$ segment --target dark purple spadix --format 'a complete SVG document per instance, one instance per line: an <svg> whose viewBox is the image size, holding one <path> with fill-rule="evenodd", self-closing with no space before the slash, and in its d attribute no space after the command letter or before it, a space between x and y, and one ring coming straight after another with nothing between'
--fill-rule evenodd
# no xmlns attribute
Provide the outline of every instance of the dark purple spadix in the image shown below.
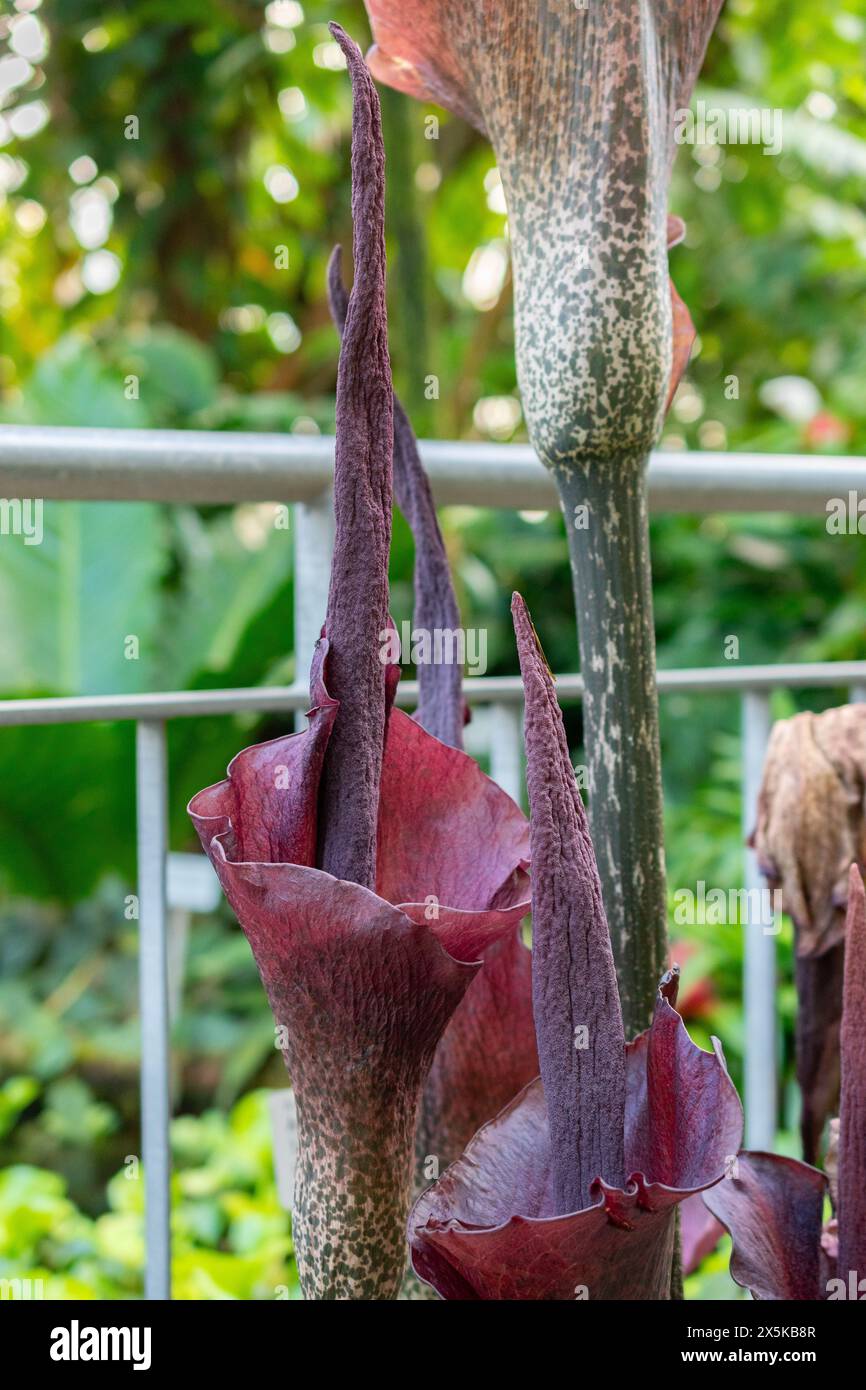
<svg viewBox="0 0 866 1390"><path fill-rule="evenodd" d="M864 1047L866 1024L866 894L859 868L852 864L850 872L845 944L845 959L841 1037L841 1088L838 1173L839 1196L838 1213L839 1238L838 1257L838 1276L847 1280L854 1271L857 1281L866 1279L866 1051Z"/></svg>
<svg viewBox="0 0 866 1390"><path fill-rule="evenodd" d="M346 57L354 94L352 141L352 202L355 276L342 337L336 398L335 542L325 627L330 645L328 671L331 692L340 707L326 754L323 772L319 864L326 872L369 888L375 887L377 815L386 718L385 667L381 658L383 634L388 624L388 560L390 547L392 492L393 402L385 300L384 163L379 99L360 50L336 23L329 28Z"/></svg>
<svg viewBox="0 0 866 1390"><path fill-rule="evenodd" d="M625 1099L625 1042L613 959L593 846L570 758L566 735L551 676L523 599L515 593L512 610L525 695L525 738L530 809L533 923L532 980L537 1042L549 1124L556 1208L560 1212L575 1211L588 1203L591 1185L599 1177L612 1186L623 1185L623 1134Z"/></svg>
<svg viewBox="0 0 866 1390"><path fill-rule="evenodd" d="M429 480L421 460L415 435L408 417L400 402L394 398L394 490L397 503L409 523L415 543L414 587L415 591L414 627L423 632L457 632L460 618L444 541L439 525ZM420 664L418 671L419 699L415 717L428 732L454 747L462 748L465 707L462 695L462 670L456 662L430 662ZM338 330L343 334L349 303L341 272L341 248L337 246L332 254L328 269L328 288L331 313Z"/></svg>

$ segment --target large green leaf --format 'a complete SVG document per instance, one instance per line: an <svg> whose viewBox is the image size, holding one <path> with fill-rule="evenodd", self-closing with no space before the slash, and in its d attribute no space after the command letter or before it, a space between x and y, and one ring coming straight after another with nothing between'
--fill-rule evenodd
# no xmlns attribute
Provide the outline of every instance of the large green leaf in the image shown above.
<svg viewBox="0 0 866 1390"><path fill-rule="evenodd" d="M139 378L140 399L155 424L174 424L177 412L181 417L209 406L216 396L218 385L218 367L213 353L196 339L168 325L128 333L114 345L114 355L121 365L124 378L131 373Z"/></svg>
<svg viewBox="0 0 866 1390"><path fill-rule="evenodd" d="M178 545L183 573L179 588L167 598L166 621L161 632L159 676L162 683L181 688L200 672L226 673L234 659L241 639L251 621L269 603L291 573L291 543L288 529L276 529L268 508L253 506L217 516L206 523L193 509L183 509L178 518Z"/></svg>
<svg viewBox="0 0 866 1390"><path fill-rule="evenodd" d="M150 423L144 403L140 400L128 398L122 375L109 371L97 351L78 333L69 333L40 358L20 398L0 411L0 419L28 424L125 428L143 427Z"/></svg>
<svg viewBox="0 0 866 1390"><path fill-rule="evenodd" d="M38 689L64 694L131 692L146 688L152 679L159 620L159 582L168 564L167 540L161 509L152 504L37 502L42 507L40 544L29 544L23 535L0 535L0 693L8 696ZM108 369L95 349L78 335L69 334L41 359L20 399L2 417L26 423L131 427L149 422L140 401L126 399L122 377Z"/></svg>
<svg viewBox="0 0 866 1390"><path fill-rule="evenodd" d="M0 885L13 893L57 897L70 903L88 895L105 872L120 871L127 882L134 881L135 863L133 736L131 725L85 725L0 728Z"/></svg>
<svg viewBox="0 0 866 1390"><path fill-rule="evenodd" d="M154 504L46 502L43 509L43 543L30 545L20 536L0 537L0 691L7 696L40 689L62 694L131 692L147 688L152 678L160 614L159 581L168 561L162 511Z"/></svg>

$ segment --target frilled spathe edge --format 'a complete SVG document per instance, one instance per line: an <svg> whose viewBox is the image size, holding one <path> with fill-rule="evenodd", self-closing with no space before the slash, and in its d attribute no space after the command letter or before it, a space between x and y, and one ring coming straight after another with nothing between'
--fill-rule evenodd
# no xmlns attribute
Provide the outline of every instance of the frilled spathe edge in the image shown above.
<svg viewBox="0 0 866 1390"><path fill-rule="evenodd" d="M740 1152L729 1176L702 1197L706 1206L731 1235L733 1243L730 1270L733 1279L757 1299L769 1301L817 1301L827 1296L821 1290L822 1254L821 1247L823 1208L829 1182L822 1172L798 1160L767 1153Z"/></svg>
<svg viewBox="0 0 866 1390"><path fill-rule="evenodd" d="M668 1297L674 1232L672 1211L680 1201L719 1182L736 1156L742 1132L742 1109L719 1052L707 1054L693 1044L674 1009L660 996L651 1028L626 1047L627 1084L625 1146L628 1180L623 1188L612 1187L598 1177L591 1188L592 1205L571 1214L554 1215L546 1106L540 1078L530 1083L500 1115L479 1131L461 1158L417 1201L410 1216L409 1235L415 1272L447 1299L486 1299L659 1299ZM664 1092L679 1098L672 1117L664 1105Z"/></svg>
<svg viewBox="0 0 866 1390"><path fill-rule="evenodd" d="M380 793L377 892L344 884L374 916L378 905L391 907L411 924L425 927L449 955L464 962L479 960L486 948L516 927L530 909L528 885L528 823L519 808L468 756L431 736L401 711L390 710ZM328 645L324 637L317 646L311 673L311 705L308 730L249 747L234 756L225 779L193 796L187 809L241 924L249 911L280 914L280 929L289 930L285 909L304 883L327 894L340 881L316 867L318 788L327 743L339 706L327 693L324 676Z"/></svg>

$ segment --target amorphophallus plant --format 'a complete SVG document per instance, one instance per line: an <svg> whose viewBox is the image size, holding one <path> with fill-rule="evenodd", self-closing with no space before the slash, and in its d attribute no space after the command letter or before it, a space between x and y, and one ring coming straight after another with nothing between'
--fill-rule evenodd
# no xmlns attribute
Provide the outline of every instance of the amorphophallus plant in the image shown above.
<svg viewBox="0 0 866 1390"><path fill-rule="evenodd" d="M802 1162L765 1153L740 1153L729 1177L703 1197L707 1206L733 1237L731 1272L735 1280L763 1300L866 1300L866 1058L863 1047L863 1029L866 1016L866 896L859 867L852 865L849 872L841 1043L841 1095L834 1183L835 1219L825 1226L822 1218L828 1183L824 1174Z"/></svg>
<svg viewBox="0 0 866 1390"><path fill-rule="evenodd" d="M415 543L414 589L415 593L414 629L426 633L440 632L455 633L459 630L460 617L443 536L439 525L432 493L409 418L399 401L394 398L394 452L393 483L396 502L409 523ZM462 693L462 669L456 661L425 661L418 668L419 698L414 718L429 732L453 747L462 748L465 711ZM342 254L339 246L334 249L328 268L328 295L332 318L342 337L348 312L349 297L342 280Z"/></svg>
<svg viewBox="0 0 866 1390"><path fill-rule="evenodd" d="M866 705L850 704L819 713L805 712L775 723L769 743L757 807L756 827L749 840L770 886L781 891L782 908L793 918L796 944L795 971L798 1000L796 1027L796 1068L802 1095L801 1126L804 1156L809 1163L818 1161L821 1136L829 1116L836 1112L839 1090L839 1047L848 873L851 861L866 865Z"/></svg>
<svg viewBox="0 0 866 1390"><path fill-rule="evenodd" d="M193 797L189 813L250 944L267 993L296 1096L299 1140L293 1231L302 1288L307 1298L396 1298L405 1266L405 1224L411 1189L416 1123L421 1093L437 1044L490 944L513 935L527 909L526 822L518 808L461 751L447 746L391 705L399 672L382 661L382 634L388 627L387 569L392 498L392 393L385 308L384 167L378 100L360 52L336 24L331 29L346 56L354 91L353 148L354 281L343 336L338 377L335 485L336 538L325 630L313 659L308 730L244 750L233 760L225 780Z"/></svg>
<svg viewBox="0 0 866 1390"><path fill-rule="evenodd" d="M475 1132L539 1072L532 1013L529 954L518 927L484 950L484 968L470 984L438 1044L423 1093L416 1139L416 1188L420 1191L461 1153ZM394 495L408 521L415 541L413 630L424 633L457 633L460 614L431 488L408 416L396 397L394 403ZM414 717L427 731L453 747L462 748L465 717L461 667L455 662L422 662L418 668L419 698ZM340 247L336 247L328 267L328 291L332 316L340 334L345 328L349 299L342 280ZM405 1283L408 1296L419 1297L429 1288L410 1278Z"/></svg>
<svg viewBox="0 0 866 1390"><path fill-rule="evenodd" d="M575 583L590 781L590 815L617 963L624 1016L629 1033L647 1025L665 957L666 916L658 723L645 467L691 342L688 315L668 279L668 242L678 240L682 225L666 216L677 110L687 106L722 0L613 0L585 6L537 0L365 0L376 42L368 60L377 78L417 97L443 103L487 134L495 151L507 200L515 282L518 379L531 440L560 489Z"/></svg>
<svg viewBox="0 0 866 1390"><path fill-rule="evenodd" d="M676 1207L684 1198L720 1180L742 1134L742 1111L721 1058L693 1046L674 1008L678 972L667 973L657 994L652 1027L626 1045L615 971L593 848L552 681L525 606L517 595L513 607L526 704L525 734L533 869L533 1001L541 1075L476 1135L461 1158L414 1204L409 1226L414 1270L446 1299L667 1299L670 1295Z"/></svg>

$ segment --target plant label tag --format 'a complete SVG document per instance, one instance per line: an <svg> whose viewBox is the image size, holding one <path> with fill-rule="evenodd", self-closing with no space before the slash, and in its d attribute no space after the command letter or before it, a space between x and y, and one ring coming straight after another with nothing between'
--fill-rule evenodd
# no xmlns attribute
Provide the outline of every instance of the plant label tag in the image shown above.
<svg viewBox="0 0 866 1390"><path fill-rule="evenodd" d="M284 1209L291 1212L293 1204L295 1176L297 1163L298 1145L297 1117L294 1091L287 1088L270 1092L268 1099L271 1124L275 1177L279 1202Z"/></svg>

